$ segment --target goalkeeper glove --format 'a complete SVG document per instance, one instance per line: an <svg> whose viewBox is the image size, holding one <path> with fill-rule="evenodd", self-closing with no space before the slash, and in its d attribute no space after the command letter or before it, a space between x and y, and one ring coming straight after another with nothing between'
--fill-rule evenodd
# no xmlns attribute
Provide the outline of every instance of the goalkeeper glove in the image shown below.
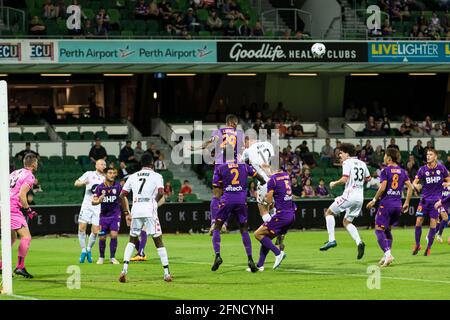
<svg viewBox="0 0 450 320"><path fill-rule="evenodd" d="M37 217L37 212L36 212L30 207L26 209L25 208L21 208L21 210L24 216L28 216L28 217L31 221L36 215Z"/></svg>

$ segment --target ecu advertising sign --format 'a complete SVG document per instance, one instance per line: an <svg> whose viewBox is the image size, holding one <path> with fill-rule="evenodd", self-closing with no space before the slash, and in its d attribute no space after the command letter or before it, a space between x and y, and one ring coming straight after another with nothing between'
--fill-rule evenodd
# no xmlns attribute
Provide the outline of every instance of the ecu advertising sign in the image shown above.
<svg viewBox="0 0 450 320"><path fill-rule="evenodd" d="M217 41L218 57L218 63L273 63L324 63L328 62L333 63L349 63L368 62L368 52L367 43L361 42L325 42L303 41L261 41Z"/></svg>

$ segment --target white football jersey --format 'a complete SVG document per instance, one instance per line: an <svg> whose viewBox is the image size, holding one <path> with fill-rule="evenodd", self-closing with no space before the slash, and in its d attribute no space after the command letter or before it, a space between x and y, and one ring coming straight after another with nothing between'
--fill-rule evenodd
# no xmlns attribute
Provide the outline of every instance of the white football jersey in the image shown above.
<svg viewBox="0 0 450 320"><path fill-rule="evenodd" d="M132 207L131 212L132 218L157 217L157 203L155 199L159 189L164 188L162 175L159 174L148 168L143 168L143 169L131 175L130 175L123 188L123 190L133 193Z"/></svg>
<svg viewBox="0 0 450 320"><path fill-rule="evenodd" d="M242 157L244 162L248 160L257 173L263 177L266 182L270 179L266 172L260 166L264 164L270 165L272 158L275 154L272 144L267 141L262 142L257 142L253 144L248 148L244 150Z"/></svg>
<svg viewBox="0 0 450 320"><path fill-rule="evenodd" d="M92 198L97 186L101 184L105 181L105 175L101 174L96 171L86 171L78 180L86 184L85 189L85 193L81 209L86 209L88 208L96 212L100 213L100 205L96 206L92 205Z"/></svg>
<svg viewBox="0 0 450 320"><path fill-rule="evenodd" d="M366 180L370 177L370 173L367 167L366 163L360 160L355 157L351 157L343 162L343 176L347 176L348 178L343 195L343 197L357 201L363 202L364 197L364 185Z"/></svg>

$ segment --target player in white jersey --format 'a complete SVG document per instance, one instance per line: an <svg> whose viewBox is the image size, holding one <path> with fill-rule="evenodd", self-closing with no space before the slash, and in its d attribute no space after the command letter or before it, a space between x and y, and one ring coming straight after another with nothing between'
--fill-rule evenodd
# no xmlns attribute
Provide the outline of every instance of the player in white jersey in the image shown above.
<svg viewBox="0 0 450 320"><path fill-rule="evenodd" d="M326 223L329 239L319 250L324 251L337 246L335 238L335 215L345 211L346 213L343 220L343 224L357 244L358 250L357 259L361 259L364 254L365 245L360 238L357 228L352 223L353 219L360 215L364 198L364 183L371 178L369 171L365 163L355 157L356 153L355 146L349 143L345 143L341 145L339 156L342 162L343 170L343 176L338 180L330 183L330 189L340 184L345 184L345 189L342 195L336 198L325 214Z"/></svg>
<svg viewBox="0 0 450 320"><path fill-rule="evenodd" d="M75 187L85 187L85 193L78 220L79 225L78 232L78 236L81 249L81 253L79 262L83 264L87 257L88 262L92 264L92 250L100 230L99 222L100 216L100 206L93 206L92 201L93 195L98 185L102 184L105 180L104 171L106 167L106 162L102 159L97 160L95 165L96 171L87 171L73 183ZM89 237L88 245L86 247L86 232L87 224L92 224L91 233Z"/></svg>
<svg viewBox="0 0 450 320"><path fill-rule="evenodd" d="M162 233L158 216L157 208L164 203L164 185L162 176L158 173L154 172L151 167L152 163L152 157L148 154L144 154L141 159L142 169L130 176L123 187L120 197L122 202L122 210L126 217L127 225L130 225L130 237L124 253L124 265L119 280L121 282L126 282L126 278L129 262L138 240L141 231L145 229L148 235L152 236L164 270L164 280L168 282L173 281L169 271L169 265L167 252L162 240ZM130 213L127 195L132 191L133 205Z"/></svg>

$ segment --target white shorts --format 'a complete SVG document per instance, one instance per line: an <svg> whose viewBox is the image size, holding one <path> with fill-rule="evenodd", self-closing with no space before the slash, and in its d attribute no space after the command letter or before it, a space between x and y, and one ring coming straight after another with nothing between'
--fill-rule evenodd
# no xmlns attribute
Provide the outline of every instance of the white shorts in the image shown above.
<svg viewBox="0 0 450 320"><path fill-rule="evenodd" d="M100 211L94 210L90 208L82 208L79 215L78 222L81 223L91 224L99 227Z"/></svg>
<svg viewBox="0 0 450 320"><path fill-rule="evenodd" d="M140 218L132 218L132 220L130 230L130 236L137 237L139 236L142 230L146 231L147 234L152 236L154 238L158 237L162 235L162 232L160 224L159 219L158 217L144 217Z"/></svg>
<svg viewBox="0 0 450 320"><path fill-rule="evenodd" d="M337 214L342 212L345 211L346 213L344 217L344 219L348 220L348 221L352 222L354 218L359 216L360 215L363 204L363 202L352 200L354 199L348 199L342 196L338 196L340 197L335 198L334 202L331 204L330 209L333 213Z"/></svg>
<svg viewBox="0 0 450 320"><path fill-rule="evenodd" d="M267 193L267 183L263 185L259 185L257 191L257 203L260 204L266 205L265 200L264 200Z"/></svg>

